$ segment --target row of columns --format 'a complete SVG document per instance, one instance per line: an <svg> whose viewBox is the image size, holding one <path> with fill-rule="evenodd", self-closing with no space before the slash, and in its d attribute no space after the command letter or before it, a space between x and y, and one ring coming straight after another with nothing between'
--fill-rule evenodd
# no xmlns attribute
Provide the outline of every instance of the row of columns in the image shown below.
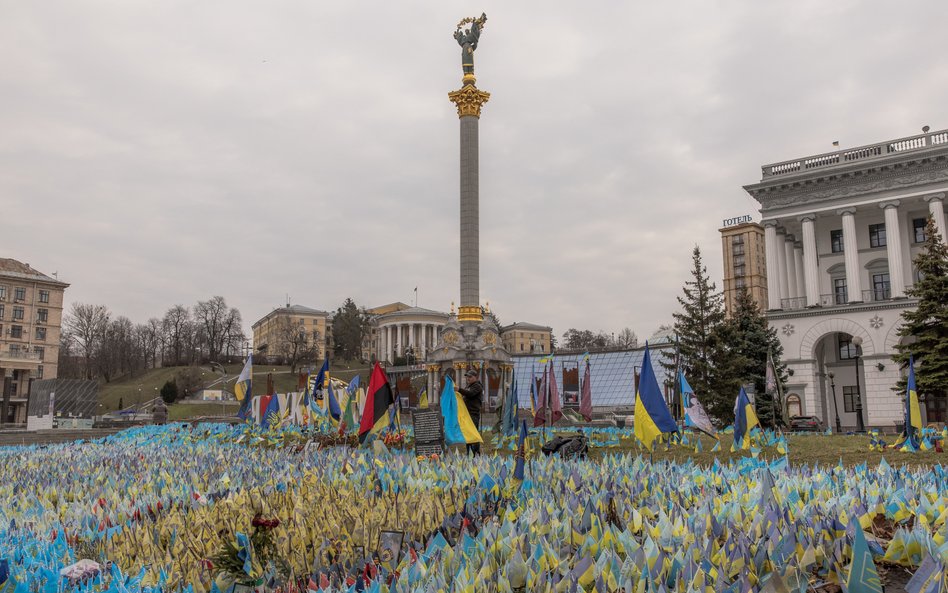
<svg viewBox="0 0 948 593"><path fill-rule="evenodd" d="M815 306L820 304L819 272L815 223L816 214L807 214L797 218L802 227L802 241L796 241L794 235L786 233L775 220L764 221L765 233L765 249L768 283L768 309L783 309L783 299L806 298L805 306ZM898 298L905 296L905 285L901 231L898 214L899 200L890 200L879 204L884 214L891 297ZM862 272L859 261L855 221L855 206L838 210L836 214L841 216L848 302L862 301ZM948 240L946 236L946 219L944 211L944 193L938 193L926 197L932 217L943 240Z"/></svg>
<svg viewBox="0 0 948 593"><path fill-rule="evenodd" d="M438 331L441 325L433 323L408 323L388 324L377 329L377 358L388 362L394 350L396 356L404 356L409 347L422 359L429 349L434 347L438 340Z"/></svg>

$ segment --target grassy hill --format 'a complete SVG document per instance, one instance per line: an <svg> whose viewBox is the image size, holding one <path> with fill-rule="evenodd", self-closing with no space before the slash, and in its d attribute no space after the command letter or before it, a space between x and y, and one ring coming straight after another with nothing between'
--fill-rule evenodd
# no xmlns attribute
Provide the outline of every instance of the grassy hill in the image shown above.
<svg viewBox="0 0 948 593"><path fill-rule="evenodd" d="M159 396L160 390L165 383L192 369L199 374L201 387L224 390L233 393L235 383L243 365L226 365L224 375L208 366L186 367L166 367L148 370L133 377L122 378L100 386L99 397L100 406L98 414L103 414L125 408L142 405ZM266 390L268 373L272 376L275 391L283 393L297 390L299 369L293 374L288 366L264 365L253 365L253 395L263 395ZM221 403L201 403L197 404L174 404L169 410L169 418L174 420L207 415L222 415ZM369 371L368 365L355 362L350 364L341 363L338 369L333 369L332 376L348 381L357 374L361 374L363 382L367 383ZM225 404L226 414L233 414L235 410Z"/></svg>

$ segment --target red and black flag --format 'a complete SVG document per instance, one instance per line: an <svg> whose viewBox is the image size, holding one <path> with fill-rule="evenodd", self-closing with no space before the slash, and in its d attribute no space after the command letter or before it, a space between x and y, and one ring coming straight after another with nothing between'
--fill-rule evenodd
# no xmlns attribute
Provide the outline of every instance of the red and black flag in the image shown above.
<svg viewBox="0 0 948 593"><path fill-rule="evenodd" d="M377 432L389 424L389 418L388 409L395 401L392 389L386 374L377 361L371 375L359 429L359 441L362 445L370 434Z"/></svg>

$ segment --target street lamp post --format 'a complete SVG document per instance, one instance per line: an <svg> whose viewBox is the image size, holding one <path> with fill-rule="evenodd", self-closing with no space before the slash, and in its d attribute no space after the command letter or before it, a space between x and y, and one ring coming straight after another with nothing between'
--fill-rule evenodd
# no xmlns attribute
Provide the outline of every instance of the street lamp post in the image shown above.
<svg viewBox="0 0 948 593"><path fill-rule="evenodd" d="M863 417L863 410L860 384L859 363L859 359L861 355L861 346L863 339L859 336L853 336L851 343L856 347L855 358L854 356L856 379L856 405L855 405L857 416L857 429L860 433L865 432L865 427Z"/></svg>
<svg viewBox="0 0 948 593"><path fill-rule="evenodd" d="M830 372L827 375L830 380L834 406L835 418L836 430L837 434L842 433L842 430L840 418L838 410L838 406L836 394L835 390L834 373Z"/></svg>

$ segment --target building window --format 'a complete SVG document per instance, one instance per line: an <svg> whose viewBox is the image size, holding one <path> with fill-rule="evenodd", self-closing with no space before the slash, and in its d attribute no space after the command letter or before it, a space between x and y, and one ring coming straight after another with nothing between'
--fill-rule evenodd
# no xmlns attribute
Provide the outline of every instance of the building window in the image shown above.
<svg viewBox="0 0 948 593"><path fill-rule="evenodd" d="M746 282L745 278L741 277L742 278L736 278L735 281L735 288L746 288Z"/></svg>
<svg viewBox="0 0 948 593"><path fill-rule="evenodd" d="M44 303L49 303L49 294L50 294L48 290L39 290L39 302Z"/></svg>
<svg viewBox="0 0 948 593"><path fill-rule="evenodd" d="M37 321L45 323L48 321L48 309L43 308L41 309L37 309Z"/></svg>
<svg viewBox="0 0 948 593"><path fill-rule="evenodd" d="M735 257L733 257L733 262L732 260L733 265L741 265L745 264L745 259L743 255L735 255Z"/></svg>
<svg viewBox="0 0 948 593"><path fill-rule="evenodd" d="M43 374L44 368L43 370L43 365L39 365L37 368L36 373L36 377L37 379L41 379L43 378Z"/></svg>
<svg viewBox="0 0 948 593"><path fill-rule="evenodd" d="M889 299L891 295L890 288L890 278L888 273L872 274L873 297L873 301L879 301Z"/></svg>
<svg viewBox="0 0 948 593"><path fill-rule="evenodd" d="M523 352L524 350L524 343L521 342L520 345L520 351Z"/></svg>
<svg viewBox="0 0 948 593"><path fill-rule="evenodd" d="M38 356L41 361L44 360L45 351L44 347L41 347L37 346L33 348L34 354L38 355Z"/></svg>
<svg viewBox="0 0 948 593"><path fill-rule="evenodd" d="M743 245L744 241L744 236L742 235L734 235L731 240L733 245Z"/></svg>
<svg viewBox="0 0 948 593"><path fill-rule="evenodd" d="M869 226L869 231L870 247L886 247L886 232L884 224L873 224Z"/></svg>
<svg viewBox="0 0 948 593"><path fill-rule="evenodd" d="M0 300L5 300L6 298L6 287L4 286L0 286Z"/></svg>
<svg viewBox="0 0 948 593"><path fill-rule="evenodd" d="M0 318L1 320L4 316L5 310L5 305L1 304L0 305Z"/></svg>
<svg viewBox="0 0 948 593"><path fill-rule="evenodd" d="M831 253L842 253L844 249L843 231L841 229L837 230L830 230L831 248Z"/></svg>
<svg viewBox="0 0 948 593"><path fill-rule="evenodd" d="M10 331L10 337L19 339L22 338L22 326L18 325L12 325Z"/></svg>
<svg viewBox="0 0 948 593"><path fill-rule="evenodd" d="M924 218L913 219L913 235L914 243L922 243L927 240L926 229L927 220Z"/></svg>
<svg viewBox="0 0 948 593"><path fill-rule="evenodd" d="M45 341L46 337L47 329L44 327L36 327L35 330L35 339L41 341Z"/></svg>
<svg viewBox="0 0 948 593"><path fill-rule="evenodd" d="M743 264L735 266L734 267L734 276L737 277L743 277L745 274L746 266Z"/></svg>
<svg viewBox="0 0 948 593"><path fill-rule="evenodd" d="M15 293L14 297L16 301L21 301L25 300L26 296L26 289L22 287L15 287Z"/></svg>
<svg viewBox="0 0 948 593"><path fill-rule="evenodd" d="M13 355L18 355L20 351L20 345L18 344L11 344L9 348L9 352Z"/></svg>
<svg viewBox="0 0 948 593"><path fill-rule="evenodd" d="M844 278L838 278L833 280L834 296L834 301L836 305L848 303L846 279Z"/></svg>
<svg viewBox="0 0 948 593"><path fill-rule="evenodd" d="M856 386L845 386L842 388L844 403L844 411L848 413L853 413L857 411L857 404L859 396Z"/></svg>
<svg viewBox="0 0 948 593"><path fill-rule="evenodd" d="M12 320L24 320L24 308L15 306L13 308Z"/></svg>
<svg viewBox="0 0 948 593"><path fill-rule="evenodd" d="M839 360L849 360L855 358L858 354L858 349L852 342L852 337L850 336L840 335L838 340L839 346L838 352L839 354Z"/></svg>

